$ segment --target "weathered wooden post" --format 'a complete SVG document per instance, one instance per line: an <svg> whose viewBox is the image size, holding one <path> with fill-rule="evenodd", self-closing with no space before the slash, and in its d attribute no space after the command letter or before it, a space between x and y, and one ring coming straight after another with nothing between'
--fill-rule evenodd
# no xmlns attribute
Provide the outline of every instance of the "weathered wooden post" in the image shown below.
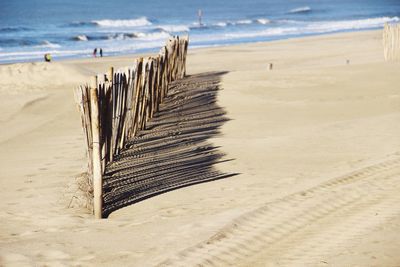
<svg viewBox="0 0 400 267"><path fill-rule="evenodd" d="M387 44L388 38L388 23L386 23L384 24L383 35L383 41L384 57L385 61L389 60L388 59L388 48Z"/></svg>
<svg viewBox="0 0 400 267"><path fill-rule="evenodd" d="M91 103L91 117L92 139L92 150L93 155L92 159L93 161L93 181L94 203L94 212L95 218L100 219L102 218L102 203L103 205L102 196L102 170L101 155L100 132L100 119L99 112L98 89L97 91L98 84L98 80L96 75L92 80L90 85Z"/></svg>
<svg viewBox="0 0 400 267"><path fill-rule="evenodd" d="M110 77L107 79L111 82L112 82L114 75L114 67L110 67L109 71L107 76Z"/></svg>

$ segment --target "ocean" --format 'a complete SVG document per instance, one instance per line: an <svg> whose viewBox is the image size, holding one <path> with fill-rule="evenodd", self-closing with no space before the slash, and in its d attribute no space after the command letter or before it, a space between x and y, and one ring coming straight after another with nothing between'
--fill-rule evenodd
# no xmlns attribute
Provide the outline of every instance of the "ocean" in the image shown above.
<svg viewBox="0 0 400 267"><path fill-rule="evenodd" d="M92 57L93 48L102 48L104 56L134 53L158 51L170 35L190 34L190 47L205 47L265 41L312 35L381 28L385 22L394 23L400 21L400 0L235 0L176 0L172 1L158 0L137 1L133 0L16 0L10 1L0 0L0 63L35 61L43 60L44 53L51 53L53 59ZM202 14L200 25L198 14L200 9Z"/></svg>

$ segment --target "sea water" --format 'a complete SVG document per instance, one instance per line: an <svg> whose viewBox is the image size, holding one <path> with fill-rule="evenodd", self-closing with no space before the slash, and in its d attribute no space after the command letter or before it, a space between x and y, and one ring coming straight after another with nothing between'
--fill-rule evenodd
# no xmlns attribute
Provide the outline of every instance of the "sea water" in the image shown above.
<svg viewBox="0 0 400 267"><path fill-rule="evenodd" d="M91 57L95 48L102 48L104 56L144 52L154 52L159 50L169 36L190 34L190 47L203 47L273 40L320 34L381 28L385 22L394 23L400 20L400 0L228 0L149 0L145 1L123 0L0 0L0 63L42 60L44 53L51 53L53 59ZM201 24L199 20L199 10L201 10Z"/></svg>

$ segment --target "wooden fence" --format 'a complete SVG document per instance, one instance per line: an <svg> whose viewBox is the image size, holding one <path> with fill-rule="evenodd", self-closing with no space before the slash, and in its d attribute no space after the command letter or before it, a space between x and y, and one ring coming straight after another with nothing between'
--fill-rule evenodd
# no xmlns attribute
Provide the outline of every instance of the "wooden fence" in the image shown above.
<svg viewBox="0 0 400 267"><path fill-rule="evenodd" d="M387 23L384 26L383 35L383 39L384 57L386 61L393 61L400 60L400 24L395 24L391 25Z"/></svg>
<svg viewBox="0 0 400 267"><path fill-rule="evenodd" d="M174 37L169 39L156 57L140 58L136 59L133 66L115 71L112 67L108 74L94 76L90 84L83 85L75 89L75 99L79 107L85 137L88 162L89 183L93 188L93 210L96 218L102 218L102 177L106 167L123 148L128 140L136 135L138 131L145 128L147 122L158 109L168 91L168 86L170 82L184 77L186 72L186 58L189 39L185 38Z"/></svg>

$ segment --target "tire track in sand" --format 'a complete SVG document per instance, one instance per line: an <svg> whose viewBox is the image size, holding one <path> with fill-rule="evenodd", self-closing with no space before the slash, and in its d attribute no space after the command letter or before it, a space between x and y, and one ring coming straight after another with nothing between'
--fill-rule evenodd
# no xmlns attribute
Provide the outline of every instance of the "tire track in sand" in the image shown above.
<svg viewBox="0 0 400 267"><path fill-rule="evenodd" d="M351 240L356 240L365 233L377 227L384 222L400 215L400 208L398 204L400 200L400 157L396 157L333 179L319 185L268 203L254 210L239 217L207 240L193 247L185 249L175 256L159 264L159 266L278 266L320 265L326 264L322 259L333 249L340 249Z"/></svg>

